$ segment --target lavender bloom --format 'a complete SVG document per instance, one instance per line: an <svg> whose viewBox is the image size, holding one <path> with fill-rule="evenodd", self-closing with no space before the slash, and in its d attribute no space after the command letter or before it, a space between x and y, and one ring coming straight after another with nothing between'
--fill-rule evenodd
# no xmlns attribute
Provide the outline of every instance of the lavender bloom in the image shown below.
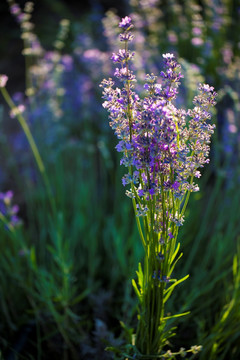
<svg viewBox="0 0 240 360"><path fill-rule="evenodd" d="M144 87L141 97L138 92L137 80L132 70L131 64L134 59L134 54L128 49L133 36L130 32L132 28L131 18L125 17L118 26L124 30L119 39L124 42L124 49L114 53L112 57L113 64L118 64L114 74L116 82L112 79L102 81L104 103L103 107L109 112L110 125L114 131L119 141L116 147L117 151L122 153L121 164L128 168L128 173L122 178L123 186L130 185L130 189L125 192L132 200L137 222L140 237L145 251L144 268L139 264L138 278L139 287L133 279L133 285L140 302L139 319L135 344L140 353L154 357L159 354L162 348L162 335L165 324L161 317L164 312L164 302L171 295L171 291L165 298L167 283L177 281L170 278L176 263L176 257L179 247L176 243L179 226L183 225L186 206L191 192L199 191L199 187L194 182L194 178L200 178L199 169L209 162L209 145L214 126L209 123L211 116L209 110L215 103L216 94L213 87L206 84L199 84L199 94L193 98L193 109L187 110L181 109L176 106L179 85L182 77L181 68L175 58L174 54L168 53L163 55L163 70L158 78L154 73L146 74ZM154 317L154 312L159 315Z"/></svg>
<svg viewBox="0 0 240 360"><path fill-rule="evenodd" d="M10 6L10 12L14 15L19 15L21 12L21 10L18 4L12 4L14 5Z"/></svg>
<svg viewBox="0 0 240 360"><path fill-rule="evenodd" d="M124 30L125 49L113 54L112 58L113 62L121 64L121 68L117 67L114 75L124 85L120 88L115 86L115 82L111 79L102 81L104 103L103 107L109 111L110 125L115 132L119 142L115 149L123 154L121 164L129 168L129 173L123 177L123 185L131 184L131 189L126 193L132 198L136 199L140 216L148 212L146 203L154 197L157 204L154 216L155 222L154 227L161 233L165 233L164 223L168 218L168 227L179 226L183 224L184 218L181 213L186 193L200 190L193 182L193 177L200 178L200 173L197 169L208 163L209 147L210 139L214 129L214 125L209 124L210 115L209 108L215 104L216 94L213 87L206 84L199 85L199 95L195 96L193 102L195 106L192 110L177 109L174 103L178 93L178 87L182 78L181 69L173 54L168 53L163 55L164 70L160 72L160 79L153 74L147 75L144 87L147 96L141 98L135 91L134 86L136 79L130 67L131 63L134 59L134 54L128 49L128 45L131 41L129 34L132 27L131 18L127 17L121 21L119 26ZM163 215L162 197L173 196L177 202L178 208L173 204L173 200L166 202L165 206L168 216ZM132 177L133 168L137 169L138 179Z"/></svg>
<svg viewBox="0 0 240 360"><path fill-rule="evenodd" d="M18 226L22 223L21 219L17 216L19 209L18 205L13 205L12 203L13 193L12 191L8 191L4 193L0 193L0 215L2 215L6 221L5 226L9 229L14 228Z"/></svg>
<svg viewBox="0 0 240 360"><path fill-rule="evenodd" d="M119 23L119 27L125 29L123 30L128 30L126 31L131 30L129 29L133 27L133 26L131 22L132 21L130 17L126 16L126 17L122 19L123 20Z"/></svg>
<svg viewBox="0 0 240 360"><path fill-rule="evenodd" d="M126 17L122 19L123 20L119 23L119 27L125 30L124 33L120 34L120 41L129 42L133 40L133 36L129 30L133 28L132 21L130 17L126 16Z"/></svg>

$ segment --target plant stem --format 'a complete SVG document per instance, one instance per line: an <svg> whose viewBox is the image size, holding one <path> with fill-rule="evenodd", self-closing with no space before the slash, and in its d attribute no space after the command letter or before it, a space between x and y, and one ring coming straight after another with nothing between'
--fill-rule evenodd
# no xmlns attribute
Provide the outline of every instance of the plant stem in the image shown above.
<svg viewBox="0 0 240 360"><path fill-rule="evenodd" d="M56 214L56 206L52 193L49 180L46 171L45 167L38 149L29 127L26 121L22 115L20 114L16 114L16 116L25 134L28 141L34 157L38 168L44 182L48 196L51 208L53 214ZM16 109L16 107L11 98L5 87L0 88L0 89L4 98L6 102L10 108L12 110Z"/></svg>

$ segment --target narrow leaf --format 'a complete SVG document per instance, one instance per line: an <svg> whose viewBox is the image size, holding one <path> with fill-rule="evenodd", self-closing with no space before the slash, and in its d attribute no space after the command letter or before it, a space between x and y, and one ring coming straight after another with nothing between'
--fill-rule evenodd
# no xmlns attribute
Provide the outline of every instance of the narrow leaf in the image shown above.
<svg viewBox="0 0 240 360"><path fill-rule="evenodd" d="M138 297L140 302L142 301L142 298L136 283L134 279L132 279L132 285L135 291L135 292Z"/></svg>
<svg viewBox="0 0 240 360"><path fill-rule="evenodd" d="M30 252L30 259L34 269L37 269L37 265L36 258L35 248L33 247L31 247Z"/></svg>
<svg viewBox="0 0 240 360"><path fill-rule="evenodd" d="M136 271L138 278L138 283L140 288L140 292L142 295L143 291L143 273L141 265L141 264L139 261L138 271Z"/></svg>
<svg viewBox="0 0 240 360"><path fill-rule="evenodd" d="M176 248L171 258L171 264L172 264L174 260L178 253L180 247L180 243L178 243Z"/></svg>
<svg viewBox="0 0 240 360"><path fill-rule="evenodd" d="M171 275L177 263L180 259L182 257L183 253L181 253L175 261L171 267L169 273L169 277Z"/></svg>
<svg viewBox="0 0 240 360"><path fill-rule="evenodd" d="M162 318L162 320L166 320L174 318L176 318L190 314L190 311L186 312L180 314L177 314Z"/></svg>

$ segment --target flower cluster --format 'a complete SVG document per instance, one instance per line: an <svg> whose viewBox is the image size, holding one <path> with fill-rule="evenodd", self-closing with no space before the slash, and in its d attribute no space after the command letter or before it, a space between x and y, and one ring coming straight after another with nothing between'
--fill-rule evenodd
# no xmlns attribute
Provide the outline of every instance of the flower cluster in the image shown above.
<svg viewBox="0 0 240 360"><path fill-rule="evenodd" d="M29 1L25 3L24 10L22 11L19 5L13 0L7 0L9 4L10 10L10 11L20 25L21 26L22 36L21 36L25 44L25 48L23 51L23 55L28 56L32 55L37 56L41 54L42 54L43 50L37 37L34 33L33 31L34 27L34 25L31 21L31 17L33 10L34 5L33 3Z"/></svg>
<svg viewBox="0 0 240 360"><path fill-rule="evenodd" d="M13 205L12 203L13 193L12 191L8 191L4 193L0 192L0 214L4 217L5 221L4 222L6 226L8 229L17 227L21 224L21 220L18 216L17 214L19 210L19 209L18 205Z"/></svg>
<svg viewBox="0 0 240 360"><path fill-rule="evenodd" d="M116 87L114 82L111 78L102 82L104 102L102 106L108 110L110 119L110 125L119 139L116 149L123 154L121 163L129 169L128 174L123 177L123 184L131 183L131 189L127 193L131 198L135 198L139 215L147 215L147 209L150 211L148 202L152 200L154 204L154 212L153 216L155 231L166 234L173 223L177 226L183 225L183 215L182 210L187 193L200 190L193 181L194 178L199 178L201 174L198 169L208 162L210 138L215 126L209 123L210 115L209 108L215 104L216 93L213 88L205 84L199 86L199 94L194 98L193 103L195 107L191 110L178 109L174 104L182 75L180 66L177 62L174 55L168 53L163 55L163 63L164 69L160 73L160 78L152 74L147 74L144 86L145 94L141 99L135 88L136 79L131 69L130 65L134 58L134 54L127 48L133 37L130 31L133 26L129 17L125 17L118 26L125 31L119 36L125 45L123 50L113 54L112 58L113 62L121 65L115 72L115 77L123 83L122 87Z"/></svg>

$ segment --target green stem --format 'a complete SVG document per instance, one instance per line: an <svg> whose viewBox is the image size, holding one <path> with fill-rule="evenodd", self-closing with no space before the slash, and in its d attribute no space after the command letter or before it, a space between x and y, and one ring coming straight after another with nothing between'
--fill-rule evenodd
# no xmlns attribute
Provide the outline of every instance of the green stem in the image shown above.
<svg viewBox="0 0 240 360"><path fill-rule="evenodd" d="M138 231L143 245L144 249L146 248L146 241L145 241L142 229L141 224L139 217L140 216L137 216L136 200L133 198L132 200L135 216L137 224Z"/></svg>
<svg viewBox="0 0 240 360"><path fill-rule="evenodd" d="M132 115L130 103L130 82L127 78L126 84L127 90L127 112L129 120L129 127L130 139L130 143L132 140ZM129 42L125 41L125 51L127 54L128 47L128 43ZM126 63L127 75L129 72L128 61L126 59Z"/></svg>
<svg viewBox="0 0 240 360"><path fill-rule="evenodd" d="M179 214L180 216L184 215L186 209L190 196L191 191L188 190L185 198L182 210L180 214ZM190 181L190 186L192 185L193 181L193 176L192 174Z"/></svg>
<svg viewBox="0 0 240 360"><path fill-rule="evenodd" d="M57 213L56 212L56 205L52 195L52 193L49 180L46 173L45 167L37 147L28 125L26 121L22 115L21 114L17 114L16 116L25 134L31 148L34 157L38 168L41 175L46 188L50 204L53 214ZM0 88L0 89L4 98L6 102L10 108L12 110L16 109L16 107L11 98L5 87Z"/></svg>

